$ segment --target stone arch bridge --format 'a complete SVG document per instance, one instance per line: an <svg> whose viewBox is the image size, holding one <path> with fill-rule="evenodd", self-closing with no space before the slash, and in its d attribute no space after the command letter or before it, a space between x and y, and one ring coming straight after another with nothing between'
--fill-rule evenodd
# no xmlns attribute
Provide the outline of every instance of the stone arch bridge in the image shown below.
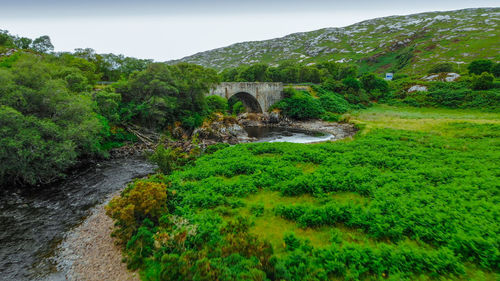
<svg viewBox="0 0 500 281"><path fill-rule="evenodd" d="M242 101L242 102L249 111L260 113L268 111L271 106L283 98L283 83L279 82L222 82L206 96L216 95L225 98L229 100L231 97L235 97Z"/></svg>

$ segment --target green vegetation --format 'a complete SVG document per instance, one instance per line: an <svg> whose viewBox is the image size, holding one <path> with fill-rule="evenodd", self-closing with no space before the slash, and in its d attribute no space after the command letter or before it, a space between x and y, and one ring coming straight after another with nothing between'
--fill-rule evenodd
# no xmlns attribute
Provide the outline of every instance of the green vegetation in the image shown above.
<svg viewBox="0 0 500 281"><path fill-rule="evenodd" d="M456 66L452 63L446 62L444 63L439 63L432 66L431 69L427 72L433 74L447 72L455 72L456 70Z"/></svg>
<svg viewBox="0 0 500 281"><path fill-rule="evenodd" d="M34 40L12 36L8 32L0 31L0 186L47 184L64 176L64 172L80 161L89 158L106 157L109 149L137 140L126 128L130 125L137 125L161 132L172 126L181 126L189 130L201 125L205 117L214 111L225 110L224 102L204 99L204 94L219 80L216 71L195 65L181 64L173 66L114 55L98 55L91 49L78 49L73 53L50 53L53 48L49 37L43 36ZM118 82L108 86L97 84L104 79Z"/></svg>
<svg viewBox="0 0 500 281"><path fill-rule="evenodd" d="M266 143L242 144L222 149L198 159L192 165L167 175L158 174L130 185L120 198L129 198L138 185L162 186L162 198L167 198L158 206L167 206L158 214L120 217L125 207L111 204L112 214L117 221L118 233L125 233L127 262L131 268L140 268L143 280L205 279L210 280L334 280L338 279L359 280L432 280L439 278L454 280L468 280L472 279L495 280L500 272L498 186L500 114L475 111L375 106L343 116L364 129L354 140L316 144ZM140 254L136 249L148 244Z"/></svg>
<svg viewBox="0 0 500 281"><path fill-rule="evenodd" d="M123 103L121 110L123 122L133 122L145 127L155 129L162 129L179 121L183 127L192 129L201 125L204 117L208 115L208 110L204 95L218 82L218 77L215 71L198 66L184 63L172 66L160 63L154 63L149 65L146 70L134 73L130 76L128 81L121 81L113 86L117 93L121 94Z"/></svg>
<svg viewBox="0 0 500 281"><path fill-rule="evenodd" d="M324 112L320 103L318 99L313 98L310 94L304 91L298 91L289 88L285 90L285 98L273 106L276 108L281 110L283 114L289 117L300 120L305 119L319 119Z"/></svg>
<svg viewBox="0 0 500 281"><path fill-rule="evenodd" d="M0 159L2 159L0 167L0 184L46 183L58 178L62 172L73 164L79 156L96 156L104 153L102 146L103 140L106 136L107 120L95 113L92 97L89 93L85 92L89 87L87 76L92 73L85 72L85 64L79 64L83 68L55 60L51 60L31 54L25 54L18 57L16 61L8 68L0 68Z"/></svg>
<svg viewBox="0 0 500 281"><path fill-rule="evenodd" d="M438 27L454 29L454 19L440 14L421 16L394 29L396 17L370 22L356 32L324 30L294 35L314 38L323 45L308 50L303 46L289 52L301 56L289 58L267 54L260 63L224 69L221 73L198 65L183 63L172 65L108 54L97 54L91 49L78 49L73 53L54 53L49 36L42 36L34 40L0 31L0 186L49 183L63 176L65 172L81 159L106 156L109 149L135 141L135 128L158 132L165 137L183 138L204 122L216 119L231 121L237 119L223 114L238 114L246 110L241 100L204 96L218 81L287 82L284 98L271 108L292 119L319 119L354 123L361 130L353 139L315 144L270 143L220 144L201 150L194 135L189 151L160 145L148 158L160 168L157 174L133 182L107 206L107 213L117 223L113 234L122 243L126 262L130 269L139 269L143 280L496 280L500 277L500 209L499 205L500 135L500 90L497 40L478 26L473 41L470 33L461 32L459 38L433 40ZM464 11L463 17L487 25L488 19L497 9ZM467 72L454 62L432 59L432 65L422 64L430 58L468 58ZM397 71L393 82L386 81L377 73ZM339 63L340 55L352 64ZM480 54L463 54L481 49ZM407 30L423 24L425 28ZM280 63L269 66L270 59Z"/></svg>

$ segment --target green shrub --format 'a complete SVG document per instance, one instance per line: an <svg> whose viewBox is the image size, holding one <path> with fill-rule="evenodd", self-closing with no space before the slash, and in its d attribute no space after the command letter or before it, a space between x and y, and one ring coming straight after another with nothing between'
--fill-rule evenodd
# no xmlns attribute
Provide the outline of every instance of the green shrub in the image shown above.
<svg viewBox="0 0 500 281"><path fill-rule="evenodd" d="M42 55L37 56L26 53L17 53L9 58L17 58L9 62L10 68L0 70L0 123L1 144L0 155L0 184L29 185L50 183L64 176L64 172L75 164L79 158L101 156L105 155L102 144L106 135L106 124L95 111L95 106L89 94L78 91L87 89L84 72L77 68L67 66L64 61L46 57ZM80 88L78 80L86 85ZM68 77L68 81L64 81L64 77ZM61 78L60 73L65 73Z"/></svg>
<svg viewBox="0 0 500 281"><path fill-rule="evenodd" d="M497 63L492 67L491 72L496 78L499 78L500 76L500 63Z"/></svg>
<svg viewBox="0 0 500 281"><path fill-rule="evenodd" d="M237 102L233 104L232 109L232 114L234 115L238 115L245 112L247 110L241 101L237 101Z"/></svg>
<svg viewBox="0 0 500 281"><path fill-rule="evenodd" d="M221 150L230 146L229 144L225 143L216 143L218 144L211 145L206 148L205 151L206 154L212 154L216 152L217 151Z"/></svg>
<svg viewBox="0 0 500 281"><path fill-rule="evenodd" d="M255 204L250 206L250 213L255 216L258 217L262 216L264 212L264 206L261 202L260 204Z"/></svg>
<svg viewBox="0 0 500 281"><path fill-rule="evenodd" d="M485 72L478 76L473 76L472 81L472 88L475 90L487 90L493 88L493 85L494 77L492 74Z"/></svg>
<svg viewBox="0 0 500 281"><path fill-rule="evenodd" d="M341 96L335 93L331 92L325 92L320 95L320 96L319 100L322 107L327 111L341 114L347 112L350 108L350 106L348 102Z"/></svg>
<svg viewBox="0 0 500 281"><path fill-rule="evenodd" d="M116 225L120 227L113 232L117 237L123 241L128 241L134 234L146 218L155 222L164 214L168 212L167 205L167 190L165 184L144 180L139 180L130 185L124 191L121 196L114 197L106 207L107 214L116 221Z"/></svg>
<svg viewBox="0 0 500 281"><path fill-rule="evenodd" d="M477 268L478 272L498 272L499 249L497 172L500 125L457 122L440 127L444 134L386 129L373 129L350 142L330 142L306 145L287 143L253 143L231 146L200 157L195 164L167 175L156 175L147 180L154 183L163 182L168 188L166 207L159 216L131 216L134 227L128 237L132 240L129 252L125 251L128 261L136 261L145 279L178 280L208 279L229 280L323 280L340 279L363 280L377 279L402 280L445 278L469 278L463 268ZM252 234L265 223L276 223L294 230L296 234L285 232L282 240L276 240L274 231ZM438 100L431 92L441 90L462 91L465 84L449 83L435 83L425 101ZM250 196L262 191L276 194L271 197L262 197L256 205ZM466 101L473 95L494 90L468 92L464 94ZM156 196L140 196L148 206ZM302 237L310 235L320 241L310 242ZM276 256L267 236L280 251ZM276 203L272 212L261 207ZM439 102L450 102L455 99L450 95ZM143 244L147 252L143 255L138 250ZM155 234L151 253L151 233ZM246 215L251 220L241 219L238 215ZM315 169L304 169L304 164ZM149 227L146 218L154 224ZM328 228L337 230L329 234ZM119 222L118 227L128 226Z"/></svg>
<svg viewBox="0 0 500 281"><path fill-rule="evenodd" d="M455 65L454 63L446 62L442 62L444 63L440 63L436 64L429 69L428 73L433 74L441 73L446 72L455 72Z"/></svg>
<svg viewBox="0 0 500 281"><path fill-rule="evenodd" d="M348 77L344 79L343 78L342 83L347 91L353 91L355 92L360 90L362 86L361 82L357 79L352 77Z"/></svg>
<svg viewBox="0 0 500 281"><path fill-rule="evenodd" d="M389 90L389 85L387 81L379 77L372 73L369 73L364 75L360 78L362 86L367 92L372 93L377 92L383 94L387 93Z"/></svg>
<svg viewBox="0 0 500 281"><path fill-rule="evenodd" d="M470 74L480 75L484 72L486 72L490 73L492 69L493 65L493 62L490 60L480 59L482 60L477 60L473 61L468 65L468 69Z"/></svg>
<svg viewBox="0 0 500 281"><path fill-rule="evenodd" d="M301 120L317 118L320 118L324 111L319 101L311 96L309 93L302 91L297 91L293 89L289 88L285 90L285 95L288 95L289 97L283 99L272 107L277 108L281 110L284 115L291 118Z"/></svg>
<svg viewBox="0 0 500 281"><path fill-rule="evenodd" d="M153 154L149 156L149 160L156 164L161 172L165 174L170 174L171 172L179 169L183 166L193 161L197 157L196 153L199 153L195 150L191 150L189 153L183 151L182 148L166 148L160 144L156 149Z"/></svg>
<svg viewBox="0 0 500 281"><path fill-rule="evenodd" d="M341 115L336 114L331 112L325 112L321 117L322 120L329 122L339 122L341 119Z"/></svg>
<svg viewBox="0 0 500 281"><path fill-rule="evenodd" d="M228 109L228 103L227 99L217 96L210 96L206 98L207 105L208 107L208 111L211 113L216 112L225 113Z"/></svg>
<svg viewBox="0 0 500 281"><path fill-rule="evenodd" d="M106 119L115 124L120 121L119 111L119 107L121 100L121 95L119 94L107 91L100 91L94 94L94 99L97 104L97 109L98 113L105 117Z"/></svg>

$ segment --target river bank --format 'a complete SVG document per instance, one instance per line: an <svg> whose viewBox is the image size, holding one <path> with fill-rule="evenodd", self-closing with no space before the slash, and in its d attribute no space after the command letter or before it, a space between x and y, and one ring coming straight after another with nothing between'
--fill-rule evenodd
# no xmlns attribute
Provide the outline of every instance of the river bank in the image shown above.
<svg viewBox="0 0 500 281"><path fill-rule="evenodd" d="M155 167L143 158L129 158L107 160L91 165L77 174L70 176L65 180L52 185L44 187L43 191L36 189L23 189L18 192L6 193L0 197L0 280L14 280L18 281L29 280L66 280L63 273L58 269L59 265L55 257L68 232L83 222L94 213L94 207L106 201L110 194L122 189L126 184L136 178L152 173Z"/></svg>
<svg viewBox="0 0 500 281"><path fill-rule="evenodd" d="M126 264L122 262L122 256L121 247L115 244L115 240L111 236L113 228L113 222L111 218L106 215L105 207L111 198L120 194L120 191L112 194L105 203L99 205L93 208L90 216L80 225L68 233L64 241L60 247L61 250L57 257L60 272L63 273L64 280L73 281L93 281L110 280L136 281L140 280L138 274L127 270Z"/></svg>

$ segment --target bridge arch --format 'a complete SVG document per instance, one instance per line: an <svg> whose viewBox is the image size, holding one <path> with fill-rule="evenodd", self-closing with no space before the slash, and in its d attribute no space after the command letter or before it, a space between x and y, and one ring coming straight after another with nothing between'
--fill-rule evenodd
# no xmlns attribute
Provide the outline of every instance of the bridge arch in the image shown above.
<svg viewBox="0 0 500 281"><path fill-rule="evenodd" d="M206 95L216 95L228 99L234 96L242 101L247 108L254 112L267 112L271 106L283 98L283 83L267 82L222 82Z"/></svg>
<svg viewBox="0 0 500 281"><path fill-rule="evenodd" d="M245 92L238 92L230 97L229 99L236 99L242 102L245 107L249 112L256 113L263 113L262 107L261 106L258 101L254 96L249 93Z"/></svg>

